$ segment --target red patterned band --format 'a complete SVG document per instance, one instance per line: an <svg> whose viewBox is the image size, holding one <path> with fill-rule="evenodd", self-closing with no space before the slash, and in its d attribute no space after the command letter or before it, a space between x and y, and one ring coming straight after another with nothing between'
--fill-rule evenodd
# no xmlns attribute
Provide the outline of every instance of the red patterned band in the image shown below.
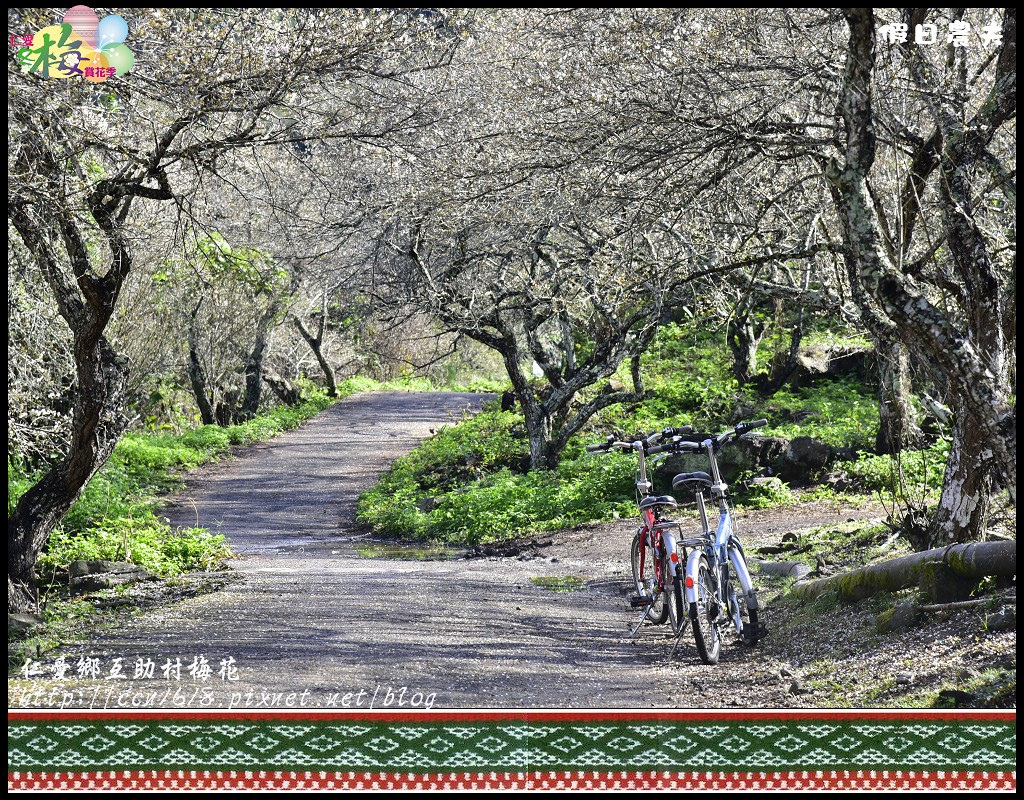
<svg viewBox="0 0 1024 800"><path fill-rule="evenodd" d="M661 771L639 772L613 771L609 772L571 771L514 773L500 772L423 774L330 772L219 771L109 771L81 773L61 772L14 772L7 775L10 790L160 790L217 789L320 790L343 789L381 790L394 789L540 789L544 790L603 789L818 790L946 790L1015 791L1016 772L887 771L686 772Z"/></svg>

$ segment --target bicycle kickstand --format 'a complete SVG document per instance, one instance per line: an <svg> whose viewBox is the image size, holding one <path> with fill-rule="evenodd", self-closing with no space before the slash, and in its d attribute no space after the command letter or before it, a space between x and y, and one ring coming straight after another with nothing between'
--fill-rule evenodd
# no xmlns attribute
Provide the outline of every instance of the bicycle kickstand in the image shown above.
<svg viewBox="0 0 1024 800"><path fill-rule="evenodd" d="M674 657L682 640L682 634L688 630L690 623L688 617L675 635L675 642L669 657L670 661Z"/></svg>
<svg viewBox="0 0 1024 800"><path fill-rule="evenodd" d="M643 612L636 624L632 626L629 633L626 638L630 639L634 638L648 616L649 608L644 608Z"/></svg>

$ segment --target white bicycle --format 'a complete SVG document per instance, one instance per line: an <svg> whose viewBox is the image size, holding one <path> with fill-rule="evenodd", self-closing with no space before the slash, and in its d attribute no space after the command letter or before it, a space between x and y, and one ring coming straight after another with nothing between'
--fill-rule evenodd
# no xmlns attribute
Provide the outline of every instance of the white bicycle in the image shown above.
<svg viewBox="0 0 1024 800"><path fill-rule="evenodd" d="M743 645L754 646L767 630L759 621L759 608L756 591L753 587L742 546L734 530L728 499L728 486L722 481L716 456L723 445L768 423L762 420L741 423L734 428L718 435L691 433L665 447L675 452L702 452L708 456L710 472L690 472L676 475L672 483L673 489L686 489L694 492L701 523L700 536L681 540L679 544L689 551L685 567L684 593L698 654L706 664L717 664L720 654L723 625L731 623ZM710 527L704 491L709 491L712 501L718 506L719 518L714 532Z"/></svg>

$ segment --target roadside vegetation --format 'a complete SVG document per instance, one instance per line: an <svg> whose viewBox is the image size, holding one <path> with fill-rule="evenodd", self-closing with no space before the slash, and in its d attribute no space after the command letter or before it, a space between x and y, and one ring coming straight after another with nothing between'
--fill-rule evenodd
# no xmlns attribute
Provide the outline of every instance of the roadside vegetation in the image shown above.
<svg viewBox="0 0 1024 800"><path fill-rule="evenodd" d="M477 416L443 429L394 465L360 501L359 518L379 535L460 544L482 544L634 514L633 477L636 459L622 454L586 456L584 446L614 432L618 436L686 424L715 433L743 419L766 417L770 425L757 433L773 437L809 437L850 458L837 458L827 472L798 488L781 478L746 468L732 482L737 505L752 508L779 507L809 499L874 496L897 498L909 491L935 498L940 487L948 444L940 438L923 450L906 452L898 460L871 452L878 425L878 401L870 386L847 377L821 377L797 388L787 387L764 399L751 389L741 390L731 373L728 350L713 335L688 332L683 326L671 324L661 330L641 362L648 395L643 402L605 408L568 445L557 469L529 470L529 443L521 414L498 410L496 400ZM655 490L670 491L667 472L662 468Z"/></svg>
<svg viewBox="0 0 1024 800"><path fill-rule="evenodd" d="M75 560L125 561L137 564L155 576L167 577L185 572L216 569L230 553L223 536L197 527L173 529L159 515L158 496L178 486L182 473L226 454L233 447L268 439L305 421L329 406L332 401L321 391L312 390L301 405L277 407L244 423L229 426L205 425L183 434L144 432L129 432L119 441L107 463L92 480L52 536L38 566L43 583L50 584ZM9 461L9 510L38 476L23 473Z"/></svg>
<svg viewBox="0 0 1024 800"><path fill-rule="evenodd" d="M232 449L272 438L296 427L344 397L358 392L381 390L426 391L442 389L425 377L382 382L364 377L354 377L338 383L336 399L311 384L304 387L302 402L294 406L278 405L246 422L227 426L203 425L188 430L188 420L157 418L121 438L107 462L87 486L60 525L53 532L36 566L42 592L66 587L68 566L72 561L102 561L134 563L153 576L167 578L191 572L219 570L231 553L224 535L199 527L172 528L160 513L161 497L179 487L186 472L210 461L230 456ZM8 504L10 513L23 493L39 478L8 457ZM184 429L183 433L170 433L167 429Z"/></svg>

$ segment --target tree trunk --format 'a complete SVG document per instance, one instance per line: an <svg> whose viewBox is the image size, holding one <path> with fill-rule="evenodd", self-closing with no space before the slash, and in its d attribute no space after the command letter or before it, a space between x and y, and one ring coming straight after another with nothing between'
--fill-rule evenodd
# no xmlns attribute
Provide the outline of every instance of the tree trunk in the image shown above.
<svg viewBox="0 0 1024 800"><path fill-rule="evenodd" d="M729 320L727 335L728 342L733 358L732 370L740 388L747 386L753 381L757 371L757 351L763 330L763 326L757 329L746 313L740 318L734 318Z"/></svg>
<svg viewBox="0 0 1024 800"><path fill-rule="evenodd" d="M187 373L200 413L203 425L211 425L216 423L212 402L212 395L209 390L208 383L202 364L199 352L198 339L198 324L197 317L201 304L201 300L191 316L188 333L189 358L188 362Z"/></svg>
<svg viewBox="0 0 1024 800"><path fill-rule="evenodd" d="M868 321L880 311L881 323L872 329L876 336L902 340L926 363L956 405L957 419L940 505L926 535L933 542L954 542L982 536L994 475L1015 494L1016 456L1007 445L1016 438L1007 428L1016 424L1008 405L1007 352L1011 344L1004 337L999 267L972 212L976 163L999 127L1015 113L1015 13L1007 10L995 81L972 119L960 101L937 109L942 148L938 186L946 242L962 290L963 326L904 273L887 252L886 241L868 185L876 147L871 99L875 52L875 18L871 8L855 8L844 11L851 30L839 109L846 129L845 165L831 162L825 171L836 186L852 295ZM933 76L916 69L913 74L921 89L931 92ZM962 66L964 54L952 53Z"/></svg>
<svg viewBox="0 0 1024 800"><path fill-rule="evenodd" d="M241 415L238 408L239 392L235 387L222 392L221 397L216 406L214 414L216 424L222 427L227 427L239 422Z"/></svg>
<svg viewBox="0 0 1024 800"><path fill-rule="evenodd" d="M778 577L794 578L798 580L805 578L812 571L810 566L801 562L772 561L754 558L748 558L748 565L754 567L767 575Z"/></svg>
<svg viewBox="0 0 1024 800"><path fill-rule="evenodd" d="M880 592L893 592L916 586L933 571L933 567L940 566L952 575L964 578L976 579L992 575L1011 576L1016 574L1015 541L969 543L932 549L840 574L793 586L792 592L801 599L809 600L827 591L836 591L843 600L852 602L866 598Z"/></svg>
<svg viewBox="0 0 1024 800"><path fill-rule="evenodd" d="M78 383L73 412L71 441L67 456L21 497L9 519L8 558L9 612L32 610L38 606L38 593L34 580L34 566L52 531L80 496L83 489L109 456L128 423L128 417L121 411L127 384L128 372L127 361L113 350L102 336L93 330L76 336L74 350Z"/></svg>
<svg viewBox="0 0 1024 800"><path fill-rule="evenodd" d="M241 422L256 417L261 397L263 360L266 348L266 337L259 336L245 363L245 392L242 404L239 409L238 418Z"/></svg>
<svg viewBox="0 0 1024 800"><path fill-rule="evenodd" d="M262 317L258 325L254 344L245 364L245 394L238 415L239 419L244 421L256 416L260 403L263 378L263 364L266 351L269 345L273 330L273 326L279 307L277 303L272 303Z"/></svg>
<svg viewBox="0 0 1024 800"><path fill-rule="evenodd" d="M520 398L524 413L530 448L530 469L554 469L557 465L561 452L554 447L552 441L552 421L550 416L543 411L539 404L533 409L529 409Z"/></svg>
<svg viewBox="0 0 1024 800"><path fill-rule="evenodd" d="M300 334L310 347L324 375L329 396L338 397L337 383L334 371L322 350L322 346L326 319L326 309L321 314L317 336L311 335L304 325L301 319L293 316L293 322Z"/></svg>
<svg viewBox="0 0 1024 800"><path fill-rule="evenodd" d="M758 393L765 398L770 397L780 390L796 369L798 362L799 350L803 334L803 309L801 309L797 320L789 334L790 342L786 353L778 352L771 362L769 374L762 376L757 376L757 383Z"/></svg>
<svg viewBox="0 0 1024 800"><path fill-rule="evenodd" d="M73 213L58 214L53 218L37 218L34 213L53 211L14 204L8 207L11 221L40 266L61 315L73 333L77 390L73 399L71 439L63 459L22 495L9 517L8 552L9 612L30 610L38 606L38 594L34 580L34 567L54 528L72 506L97 470L103 465L130 421L122 409L128 380L128 361L113 350L103 335L133 260L128 244L113 222L114 204L108 201L109 184L102 182L88 199L92 215L106 236L112 254L105 275L99 278L90 263L88 245ZM72 271L69 275L48 243L47 229L58 230ZM47 176L63 175L62 169L49 152L43 151ZM123 208L126 213L130 205L130 195Z"/></svg>
<svg viewBox="0 0 1024 800"><path fill-rule="evenodd" d="M909 366L906 348L900 342L875 338L875 349L879 383L879 428L876 438L876 451L881 454L896 455L917 443L921 434L915 421L909 398L910 389Z"/></svg>
<svg viewBox="0 0 1024 800"><path fill-rule="evenodd" d="M984 533L992 491L991 449L986 435L973 416L958 408L939 503L928 529L929 544L933 547L981 539Z"/></svg>

